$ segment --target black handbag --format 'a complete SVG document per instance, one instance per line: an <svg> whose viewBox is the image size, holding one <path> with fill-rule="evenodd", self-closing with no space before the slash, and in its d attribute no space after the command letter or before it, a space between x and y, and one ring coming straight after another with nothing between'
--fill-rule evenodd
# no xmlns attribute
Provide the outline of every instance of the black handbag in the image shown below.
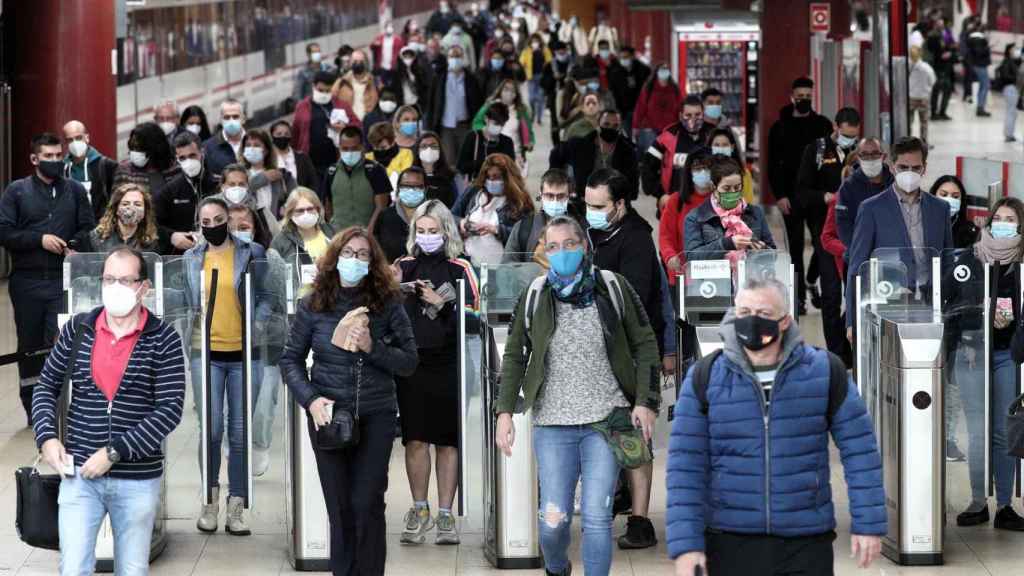
<svg viewBox="0 0 1024 576"><path fill-rule="evenodd" d="M61 478L59 474L40 474L37 468L38 458L35 465L20 468L15 471L16 487L16 528L19 538L29 546L59 551L58 500Z"/></svg>
<svg viewBox="0 0 1024 576"><path fill-rule="evenodd" d="M1022 411L1022 401L1024 401L1024 393L1016 398L1010 406L1007 418L1007 451L1008 455L1019 458L1024 458L1024 411Z"/></svg>
<svg viewBox="0 0 1024 576"><path fill-rule="evenodd" d="M363 361L360 357L357 363L356 370L356 389L354 411L338 408L336 403L331 421L326 425L320 427L316 433L316 441L318 449L326 451L341 451L356 446L360 440L359 417L359 402Z"/></svg>

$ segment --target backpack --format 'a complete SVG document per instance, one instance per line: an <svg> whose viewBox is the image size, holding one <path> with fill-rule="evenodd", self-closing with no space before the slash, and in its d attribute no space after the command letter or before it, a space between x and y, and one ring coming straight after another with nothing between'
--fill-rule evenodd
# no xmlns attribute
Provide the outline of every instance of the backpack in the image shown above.
<svg viewBox="0 0 1024 576"><path fill-rule="evenodd" d="M845 365L841 359L833 353L826 351L829 359L830 380L828 410L826 416L830 429L833 416L845 400L848 392L848 377ZM701 412L706 415L708 413L709 405L707 397L707 391L712 366L722 353L723 349L717 349L707 356L697 361L694 365L692 379L693 392L701 405Z"/></svg>
<svg viewBox="0 0 1024 576"><path fill-rule="evenodd" d="M537 303L546 281L546 276L539 276L533 280L527 290L526 297L525 317L524 320L527 333L531 330L532 318L536 309ZM617 316L621 319L623 317L624 297L621 285L617 277L613 272L606 270L599 270L601 278L605 285L608 289L612 296L611 300Z"/></svg>

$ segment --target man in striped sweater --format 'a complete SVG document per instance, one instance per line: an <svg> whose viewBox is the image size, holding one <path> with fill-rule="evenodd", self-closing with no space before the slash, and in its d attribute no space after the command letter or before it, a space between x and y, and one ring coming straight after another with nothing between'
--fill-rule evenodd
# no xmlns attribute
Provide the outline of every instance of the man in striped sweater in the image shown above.
<svg viewBox="0 0 1024 576"><path fill-rule="evenodd" d="M142 254L123 245L108 254L101 279L103 307L76 316L64 326L55 347L45 363L33 396L32 411L36 440L46 462L64 474L60 488L59 528L62 575L90 574L94 569L96 536L104 516L109 514L115 542L115 570L116 574L147 574L151 538L157 509L164 463L162 443L181 421L185 390L185 371L181 340L176 331L142 306L142 298L150 286ZM70 387L70 405L66 414L67 429L63 444L58 435L58 399L65 385Z"/></svg>

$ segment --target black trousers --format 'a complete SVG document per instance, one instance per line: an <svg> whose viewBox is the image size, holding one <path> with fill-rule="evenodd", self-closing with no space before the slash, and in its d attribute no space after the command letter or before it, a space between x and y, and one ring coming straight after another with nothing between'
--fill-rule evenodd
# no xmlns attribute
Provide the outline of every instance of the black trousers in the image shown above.
<svg viewBox="0 0 1024 576"><path fill-rule="evenodd" d="M939 73L931 94L930 107L932 116L938 116L945 115L953 88L953 79L951 75L947 73Z"/></svg>
<svg viewBox="0 0 1024 576"><path fill-rule="evenodd" d="M828 350L839 356L849 367L852 362L852 353L849 342L846 338L845 319L842 312L843 298L843 279L839 274L833 255L822 249L816 253L820 275L820 282L822 306L821 311L824 336Z"/></svg>
<svg viewBox="0 0 1024 576"><path fill-rule="evenodd" d="M786 538L760 535L746 535L716 532L706 534L706 548L708 576L832 576L834 558L832 544L836 536L832 531L814 536Z"/></svg>
<svg viewBox="0 0 1024 576"><path fill-rule="evenodd" d="M53 344L57 336L57 314L63 310L63 288L61 279L47 279L29 278L16 272L9 279L9 296L11 300L14 314L18 352L29 351ZM31 421L32 394L47 355L37 354L19 361L18 366L20 389L20 398L27 415Z"/></svg>
<svg viewBox="0 0 1024 576"><path fill-rule="evenodd" d="M790 256L793 264L796 281L795 299L798 307L803 306L806 300L806 284L804 259L805 237L805 219L803 214L795 204L791 202L792 208L790 214L784 217Z"/></svg>
<svg viewBox="0 0 1024 576"><path fill-rule="evenodd" d="M360 442L356 447L345 451L323 451L316 448L316 434L310 421L308 430L312 440L330 523L330 568L333 576L382 576L385 570L386 550L385 495L388 484L388 467L395 435L396 415L393 411L361 416L360 421Z"/></svg>

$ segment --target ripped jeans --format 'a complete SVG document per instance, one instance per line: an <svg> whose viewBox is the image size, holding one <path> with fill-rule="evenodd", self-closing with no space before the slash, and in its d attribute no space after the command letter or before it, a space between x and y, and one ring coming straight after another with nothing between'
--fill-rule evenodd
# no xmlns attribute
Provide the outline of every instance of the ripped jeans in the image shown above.
<svg viewBox="0 0 1024 576"><path fill-rule="evenodd" d="M602 435L587 425L577 426L537 426L534 430L534 449L537 461L540 490L539 530L541 547L547 570L558 575L564 573L569 563L567 552L571 539L571 525L577 481L582 479L581 511L583 534L582 552L583 572L587 576L608 576L612 555L612 503L619 467L613 452Z"/></svg>

